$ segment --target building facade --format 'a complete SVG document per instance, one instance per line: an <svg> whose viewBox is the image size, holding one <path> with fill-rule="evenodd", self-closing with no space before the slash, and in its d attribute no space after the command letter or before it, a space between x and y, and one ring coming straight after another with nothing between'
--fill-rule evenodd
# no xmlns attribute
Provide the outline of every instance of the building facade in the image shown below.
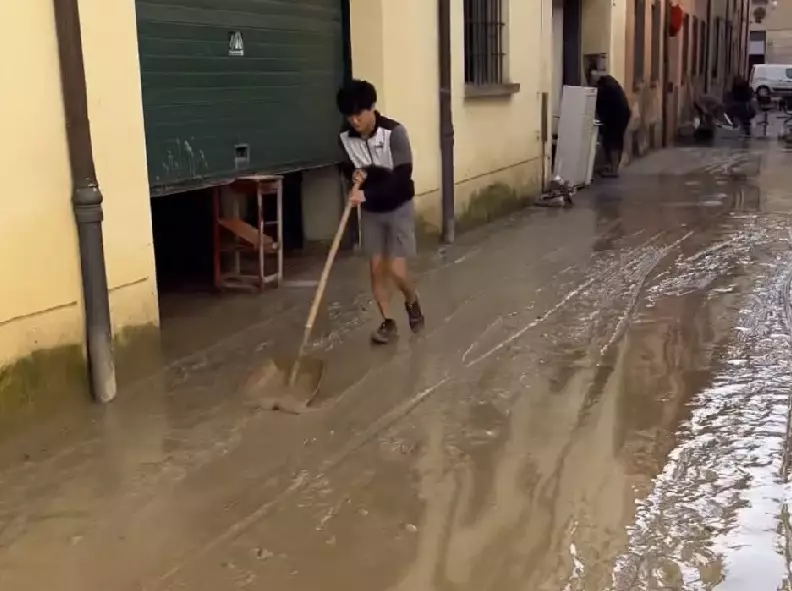
<svg viewBox="0 0 792 591"><path fill-rule="evenodd" d="M750 55L751 63L786 64L792 64L792 6L787 2L775 0L751 0L750 7Z"/></svg>
<svg viewBox="0 0 792 591"><path fill-rule="evenodd" d="M6 175L6 200L0 235L0 257L6 278L0 287L0 409L27 403L34 392L65 398L69 389L85 387L83 349L85 335L80 260L71 198L72 190L53 3L45 0L0 5L0 46L3 52L3 107L0 111L0 133L4 139L0 155ZM152 243L149 194L134 5L130 3L83 1L80 5L85 68L88 81L88 113L93 136L96 169L104 195L104 243L111 317L119 353L129 344L158 325L157 291Z"/></svg>
<svg viewBox="0 0 792 591"><path fill-rule="evenodd" d="M633 118L626 147L633 156L638 156L653 148L672 142L683 128L692 122L694 98L705 93L723 97L735 75L748 75L748 3L744 0L681 0L675 3L668 0L631 0L628 11L625 89L631 99Z"/></svg>
<svg viewBox="0 0 792 591"><path fill-rule="evenodd" d="M540 192L549 163L549 145L543 135L549 113L542 100L552 101L553 49L551 2L521 2L517 0L453 0L451 4L451 85L455 154L454 160L456 213L462 221L485 216L517 200ZM415 155L416 206L425 224L437 228L441 221L439 127L438 3L419 0L350 0L353 76L371 80L380 90L380 109L407 125Z"/></svg>

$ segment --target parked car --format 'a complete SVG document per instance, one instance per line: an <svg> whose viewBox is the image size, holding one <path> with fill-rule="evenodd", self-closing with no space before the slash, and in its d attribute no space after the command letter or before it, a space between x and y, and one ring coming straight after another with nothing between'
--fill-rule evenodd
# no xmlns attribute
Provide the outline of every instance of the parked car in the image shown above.
<svg viewBox="0 0 792 591"><path fill-rule="evenodd" d="M792 97L792 64L758 64L753 67L751 74L750 84L756 96L760 103L773 99Z"/></svg>

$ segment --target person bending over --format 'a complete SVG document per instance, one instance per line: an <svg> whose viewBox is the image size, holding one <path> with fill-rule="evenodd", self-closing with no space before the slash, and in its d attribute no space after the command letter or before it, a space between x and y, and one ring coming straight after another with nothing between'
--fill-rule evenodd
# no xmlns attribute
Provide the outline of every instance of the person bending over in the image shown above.
<svg viewBox="0 0 792 591"><path fill-rule="evenodd" d="M597 89L596 114L601 126L600 132L607 165L602 177L618 177L624 149L624 142L625 134L631 118L631 110L625 92L617 80L612 76L595 71L591 73L592 80Z"/></svg>

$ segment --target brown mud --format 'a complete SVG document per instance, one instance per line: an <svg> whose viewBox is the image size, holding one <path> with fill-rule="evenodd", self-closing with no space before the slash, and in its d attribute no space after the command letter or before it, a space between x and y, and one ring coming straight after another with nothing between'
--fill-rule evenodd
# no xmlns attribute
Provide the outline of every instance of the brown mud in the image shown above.
<svg viewBox="0 0 792 591"><path fill-rule="evenodd" d="M0 448L0 588L21 591L166 590L213 591L234 589L431 591L772 590L789 588L789 421L792 374L790 287L792 280L792 157L774 145L734 141L710 149L676 148L651 155L628 168L621 178L579 193L574 209L525 211L462 237L458 245L426 254L419 264L421 297L430 323L420 337L403 337L395 347L371 349L367 336L376 323L359 260L344 260L334 276L312 354L322 356L327 368L315 411L296 418L262 411L243 387L261 364L294 346L309 295L293 292L271 299L275 315L250 318L259 302L241 299L238 309L183 321L181 337L209 344L127 391L119 403L9 441ZM248 328L223 333L247 314ZM213 340L211 323L221 318L220 331Z"/></svg>

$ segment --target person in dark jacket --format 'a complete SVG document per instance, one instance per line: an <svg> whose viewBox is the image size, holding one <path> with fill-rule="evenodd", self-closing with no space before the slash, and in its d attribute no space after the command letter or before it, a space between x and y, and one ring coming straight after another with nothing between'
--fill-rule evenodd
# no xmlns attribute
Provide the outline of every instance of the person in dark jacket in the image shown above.
<svg viewBox="0 0 792 591"><path fill-rule="evenodd" d="M600 135L607 163L606 170L602 172L604 177L618 177L621 162L624 149L624 137L631 118L631 112L628 100L623 89L617 80L611 75L592 72L592 80L597 88L596 115L600 123Z"/></svg>
<svg viewBox="0 0 792 591"><path fill-rule="evenodd" d="M348 122L339 137L346 156L342 169L353 185L348 198L353 204L361 207L361 228L363 249L369 258L372 291L382 316L382 323L372 336L372 341L379 344L389 343L397 337L397 326L389 312L390 284L392 280L404 296L409 325L412 331L417 332L424 326L425 320L414 285L408 278L407 259L415 255L416 247L413 197L415 193L412 177L413 161L409 138L405 126L376 112L377 92L371 83L360 80L353 80L338 91L337 106Z"/></svg>
<svg viewBox="0 0 792 591"><path fill-rule="evenodd" d="M737 122L739 122L746 135L751 135L751 122L756 113L753 106L754 92L750 85L745 79L738 75L734 79L730 94L730 116Z"/></svg>

